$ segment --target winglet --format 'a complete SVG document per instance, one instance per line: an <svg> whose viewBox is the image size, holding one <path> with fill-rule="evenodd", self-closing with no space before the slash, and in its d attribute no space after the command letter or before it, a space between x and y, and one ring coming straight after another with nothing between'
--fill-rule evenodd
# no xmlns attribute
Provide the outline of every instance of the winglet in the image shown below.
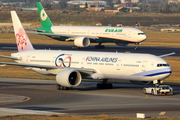
<svg viewBox="0 0 180 120"><path fill-rule="evenodd" d="M49 27L53 26L53 25L50 19L46 13L41 3L40 2L36 2L36 5L38 9L38 14L40 18L40 22L42 27Z"/></svg>
<svg viewBox="0 0 180 120"><path fill-rule="evenodd" d="M171 53L158 56L162 58L163 57L169 56L177 53L173 52Z"/></svg>
<svg viewBox="0 0 180 120"><path fill-rule="evenodd" d="M11 11L11 15L13 24L16 41L17 47L19 52L23 51L27 51L34 50L34 49L24 29L18 17L16 12L15 11Z"/></svg>

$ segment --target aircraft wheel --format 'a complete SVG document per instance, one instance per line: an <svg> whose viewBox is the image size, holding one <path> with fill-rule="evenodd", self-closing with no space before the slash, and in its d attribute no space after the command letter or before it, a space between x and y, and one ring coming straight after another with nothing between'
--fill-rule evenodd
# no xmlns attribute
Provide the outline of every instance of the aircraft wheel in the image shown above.
<svg viewBox="0 0 180 120"><path fill-rule="evenodd" d="M97 85L98 90L99 89L101 89L101 84L99 82Z"/></svg>
<svg viewBox="0 0 180 120"><path fill-rule="evenodd" d="M68 90L73 90L73 87L68 87Z"/></svg>
<svg viewBox="0 0 180 120"><path fill-rule="evenodd" d="M154 94L154 90L152 88L151 93L153 96Z"/></svg>
<svg viewBox="0 0 180 120"><path fill-rule="evenodd" d="M111 83L107 85L107 87L108 89L112 89L113 87L113 85Z"/></svg>
<svg viewBox="0 0 180 120"><path fill-rule="evenodd" d="M58 83L56 87L57 90L61 90L61 87Z"/></svg>
<svg viewBox="0 0 180 120"><path fill-rule="evenodd" d="M138 50L138 48L135 48L135 50Z"/></svg>
<svg viewBox="0 0 180 120"><path fill-rule="evenodd" d="M58 84L57 83L56 89L59 90L73 90L73 87L68 87L62 86Z"/></svg>
<svg viewBox="0 0 180 120"><path fill-rule="evenodd" d="M143 88L143 93L146 94L146 90L147 89Z"/></svg>
<svg viewBox="0 0 180 120"><path fill-rule="evenodd" d="M62 88L60 89L65 90L69 90L69 88L68 87L62 86Z"/></svg>
<svg viewBox="0 0 180 120"><path fill-rule="evenodd" d="M97 86L98 89L112 89L113 87L114 86L110 83L106 84L98 83Z"/></svg>
<svg viewBox="0 0 180 120"><path fill-rule="evenodd" d="M73 45L72 49L80 49L80 47L74 46Z"/></svg>
<svg viewBox="0 0 180 120"><path fill-rule="evenodd" d="M103 45L96 45L95 48L99 49L103 48L104 50L105 46Z"/></svg>

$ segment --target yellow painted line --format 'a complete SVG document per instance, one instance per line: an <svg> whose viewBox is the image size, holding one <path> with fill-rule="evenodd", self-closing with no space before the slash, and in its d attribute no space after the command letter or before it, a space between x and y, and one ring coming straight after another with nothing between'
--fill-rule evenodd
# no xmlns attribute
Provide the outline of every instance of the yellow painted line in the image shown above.
<svg viewBox="0 0 180 120"><path fill-rule="evenodd" d="M159 116L160 115L165 115L167 113L165 112L160 112Z"/></svg>

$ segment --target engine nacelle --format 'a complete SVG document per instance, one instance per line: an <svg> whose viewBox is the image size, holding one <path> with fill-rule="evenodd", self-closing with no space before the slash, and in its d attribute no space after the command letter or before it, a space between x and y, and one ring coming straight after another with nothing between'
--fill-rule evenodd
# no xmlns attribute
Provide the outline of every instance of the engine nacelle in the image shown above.
<svg viewBox="0 0 180 120"><path fill-rule="evenodd" d="M81 47L86 47L90 45L90 41L89 38L83 37L77 37L76 39L75 37L74 43L76 46Z"/></svg>
<svg viewBox="0 0 180 120"><path fill-rule="evenodd" d="M115 43L116 45L121 46L127 46L129 44L127 43Z"/></svg>
<svg viewBox="0 0 180 120"><path fill-rule="evenodd" d="M56 81L59 85L67 87L74 87L78 86L81 82L82 78L80 73L77 71L73 69L65 69L63 70L62 70L59 72L58 73L56 76Z"/></svg>
<svg viewBox="0 0 180 120"><path fill-rule="evenodd" d="M152 81L130 81L131 83L136 84L145 85L152 84Z"/></svg>

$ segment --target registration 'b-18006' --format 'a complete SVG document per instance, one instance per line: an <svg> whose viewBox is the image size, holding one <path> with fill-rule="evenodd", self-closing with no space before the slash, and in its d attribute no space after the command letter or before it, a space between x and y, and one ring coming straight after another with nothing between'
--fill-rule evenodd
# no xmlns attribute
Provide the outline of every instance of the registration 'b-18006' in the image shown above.
<svg viewBox="0 0 180 120"><path fill-rule="evenodd" d="M95 26L54 26L49 18L40 2L38 2L36 3L38 10L38 14L40 18L40 22L42 27L36 29L37 32L32 32L30 33L35 33L40 35L44 35L52 38L57 40L64 41L74 41L74 45L73 48L86 47L90 45L90 43L97 43L99 44L94 47L98 48L104 48L103 43L114 43L119 46L126 46L130 43L132 43L136 44L135 50L136 48L137 50L137 45L141 42L143 42L146 38L146 36L144 32L136 28L130 27L113 27L105 26L107 27Z"/></svg>
<svg viewBox="0 0 180 120"><path fill-rule="evenodd" d="M76 51L52 50L35 50L28 37L15 11L11 11L11 13L15 34L18 51L17 53L13 53L9 56L0 55L2 57L13 59L16 63L4 62L0 62L0 66L12 65L21 66L23 67L45 75L52 75L56 76L57 89L71 89L78 86L81 83L82 79L89 79L102 80L103 82L97 84L97 88L112 88L112 84L107 82L109 79L126 80L131 81L135 81L146 84L156 80L154 83L158 83L170 75L172 71L170 66L162 57L174 54L174 53L169 54L160 56L157 56L149 54L127 53L103 52L98 52Z"/></svg>

